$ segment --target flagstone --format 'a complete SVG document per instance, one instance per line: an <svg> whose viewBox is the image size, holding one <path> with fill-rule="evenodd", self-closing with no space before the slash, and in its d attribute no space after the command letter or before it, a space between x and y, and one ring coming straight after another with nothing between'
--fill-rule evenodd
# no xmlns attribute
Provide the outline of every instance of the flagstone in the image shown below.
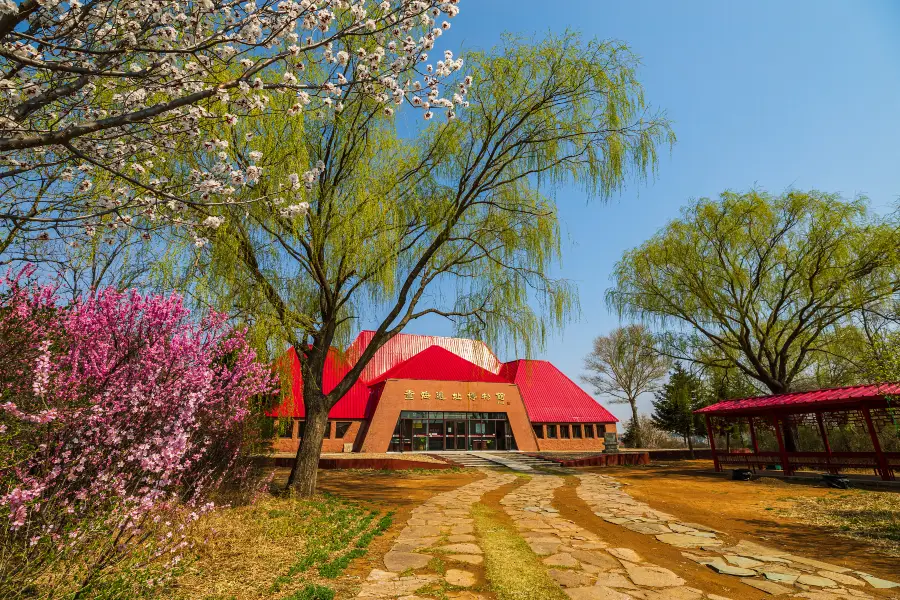
<svg viewBox="0 0 900 600"><path fill-rule="evenodd" d="M765 571L763 574L767 580L784 583L793 584L798 579L799 575L789 574L769 571Z"/></svg>
<svg viewBox="0 0 900 600"><path fill-rule="evenodd" d="M756 575L756 572L750 569L736 566L729 564L719 557L716 557L701 563L706 565L720 574L724 574L742 577L751 577Z"/></svg>
<svg viewBox="0 0 900 600"><path fill-rule="evenodd" d="M628 548L608 548L607 551L617 558L634 563L643 562L643 558L633 550Z"/></svg>
<svg viewBox="0 0 900 600"><path fill-rule="evenodd" d="M637 587L625 576L619 573L598 573L595 585L613 588L637 589Z"/></svg>
<svg viewBox="0 0 900 600"><path fill-rule="evenodd" d="M764 563L760 561L749 558L731 554L724 555L726 560L736 566L746 568L751 568L763 565Z"/></svg>
<svg viewBox="0 0 900 600"><path fill-rule="evenodd" d="M462 562L475 565L479 565L483 563L484 557L480 555L468 554L449 554L444 557L448 560Z"/></svg>
<svg viewBox="0 0 900 600"><path fill-rule="evenodd" d="M868 583L877 589L890 589L900 587L900 583L898 583L873 576L869 574L857 571L857 574Z"/></svg>
<svg viewBox="0 0 900 600"><path fill-rule="evenodd" d="M475 575L468 571L456 569L448 569L443 578L451 585L459 587L470 587L476 583L477 579Z"/></svg>
<svg viewBox="0 0 900 600"><path fill-rule="evenodd" d="M570 553L572 557L582 563L594 566L604 570L608 570L618 567L619 563L609 555L604 553L592 552L580 550L575 550Z"/></svg>
<svg viewBox="0 0 900 600"><path fill-rule="evenodd" d="M641 565L633 563L623 562L624 566L628 575L632 582L639 586L652 587L673 587L685 585L685 580L678 576L673 572L662 567L650 565Z"/></svg>
<svg viewBox="0 0 900 600"><path fill-rule="evenodd" d="M438 550L449 553L466 554L483 554L482 549L477 544L471 543L459 543L455 544L450 544L438 547Z"/></svg>
<svg viewBox="0 0 900 600"><path fill-rule="evenodd" d="M783 595L792 592L792 589L777 584L767 580L759 579L742 578L741 581L750 586L765 592L771 595Z"/></svg>
<svg viewBox="0 0 900 600"><path fill-rule="evenodd" d="M833 587L837 587L836 583L831 579L824 577L805 574L798 577L796 583L806 585L818 587L825 587L829 588Z"/></svg>
<svg viewBox="0 0 900 600"><path fill-rule="evenodd" d="M541 556L545 556L555 554L561 543L556 543L534 542L529 541L528 544L534 553Z"/></svg>
<svg viewBox="0 0 900 600"><path fill-rule="evenodd" d="M820 571L819 575L829 578L844 585L861 586L865 586L865 582L848 574L844 574L835 572L824 571Z"/></svg>
<svg viewBox="0 0 900 600"><path fill-rule="evenodd" d="M593 584L594 580L590 575L579 571L558 569L549 569L548 574L560 585L567 588L588 586Z"/></svg>
<svg viewBox="0 0 900 600"><path fill-rule="evenodd" d="M714 546L722 544L720 540L680 533L663 533L655 536L657 540L670 545L687 548L700 547L706 545Z"/></svg>
<svg viewBox="0 0 900 600"><path fill-rule="evenodd" d="M566 553L558 553L560 554L555 554L543 559L544 564L551 566L565 567L572 568L577 568L579 565L578 561L570 554Z"/></svg>
<svg viewBox="0 0 900 600"><path fill-rule="evenodd" d="M417 569L425 567L432 558L430 555L407 552L401 552L389 551L384 557L383 561L388 571L397 572L402 572L411 569Z"/></svg>
<svg viewBox="0 0 900 600"><path fill-rule="evenodd" d="M395 580L399 578L398 573L380 570L381 569L373 569L367 578L367 581L384 581Z"/></svg>
<svg viewBox="0 0 900 600"><path fill-rule="evenodd" d="M834 565L816 560L798 556L791 555L783 556L792 562L811 567L816 569L839 573L847 573L851 571L851 569Z"/></svg>
<svg viewBox="0 0 900 600"><path fill-rule="evenodd" d="M611 588L607 588L602 586L590 586L592 587L568 588L564 590L571 600L632 600L632 597L623 593L617 591Z"/></svg>
<svg viewBox="0 0 900 600"><path fill-rule="evenodd" d="M628 529L640 533L650 535L664 533L671 533L672 530L665 526L660 524L648 523L633 523L624 525Z"/></svg>

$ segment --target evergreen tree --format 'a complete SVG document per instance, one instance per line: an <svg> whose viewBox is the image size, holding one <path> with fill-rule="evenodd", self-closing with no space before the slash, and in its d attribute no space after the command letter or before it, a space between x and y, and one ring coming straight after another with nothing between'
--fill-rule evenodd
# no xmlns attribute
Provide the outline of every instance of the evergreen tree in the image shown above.
<svg viewBox="0 0 900 600"><path fill-rule="evenodd" d="M699 377L683 368L680 363L675 363L667 383L656 393L653 402L654 411L652 418L654 425L663 430L681 436L687 444L692 458L694 457L693 436L706 432L702 419L692 412L703 404L702 383Z"/></svg>

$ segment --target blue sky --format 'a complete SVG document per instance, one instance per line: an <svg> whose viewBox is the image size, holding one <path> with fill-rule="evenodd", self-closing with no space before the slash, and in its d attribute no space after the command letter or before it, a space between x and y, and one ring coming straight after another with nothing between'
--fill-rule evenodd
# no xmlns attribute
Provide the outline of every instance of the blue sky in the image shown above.
<svg viewBox="0 0 900 600"><path fill-rule="evenodd" d="M898 204L900 185L900 1L717 1L561 0L551 3L528 0L461 0L461 13L443 40L448 48L487 48L496 44L503 31L537 35L576 28L586 36L625 41L643 61L639 74L649 103L666 111L679 140L671 153L662 153L657 178L642 186L632 185L608 204L590 203L579 190L565 190L557 195L565 238L564 261L560 274L578 284L583 311L578 321L557 334L535 358L549 359L577 382L593 337L618 326L618 318L607 310L604 299L612 266L624 251L641 243L675 216L689 199L716 195L726 189L744 190L756 186L776 193L791 187L870 196L874 208L885 212ZM429 320L408 329L417 333L450 334L446 324ZM620 419L629 415L627 406L609 404L600 398ZM649 412L649 398L642 398L641 408Z"/></svg>

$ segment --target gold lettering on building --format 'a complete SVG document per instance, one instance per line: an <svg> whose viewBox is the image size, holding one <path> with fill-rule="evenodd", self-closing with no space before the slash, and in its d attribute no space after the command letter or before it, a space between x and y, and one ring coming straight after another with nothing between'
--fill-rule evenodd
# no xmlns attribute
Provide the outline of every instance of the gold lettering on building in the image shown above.
<svg viewBox="0 0 900 600"><path fill-rule="evenodd" d="M460 393L453 393L452 395L452 399L455 400L462 400L462 394Z"/></svg>
<svg viewBox="0 0 900 600"><path fill-rule="evenodd" d="M444 400L445 398L445 396L443 392L442 391L438 391L437 393L436 391L435 398L438 400Z"/></svg>
<svg viewBox="0 0 900 600"><path fill-rule="evenodd" d="M467 395L468 400L473 401L477 398L477 394L473 392L469 392Z"/></svg>
<svg viewBox="0 0 900 600"><path fill-rule="evenodd" d="M498 405L499 404L505 404L505 393L500 392L502 393L496 393L496 397Z"/></svg>
<svg viewBox="0 0 900 600"><path fill-rule="evenodd" d="M421 399L426 400L430 398L431 396L429 392L427 391L423 391L419 394L421 395Z"/></svg>
<svg viewBox="0 0 900 600"><path fill-rule="evenodd" d="M414 398L414 391L408 388L405 392L405 399L408 400L413 400Z"/></svg>
<svg viewBox="0 0 900 600"><path fill-rule="evenodd" d="M481 399L484 400L489 400L490 398L490 394L486 393L482 393L481 395Z"/></svg>

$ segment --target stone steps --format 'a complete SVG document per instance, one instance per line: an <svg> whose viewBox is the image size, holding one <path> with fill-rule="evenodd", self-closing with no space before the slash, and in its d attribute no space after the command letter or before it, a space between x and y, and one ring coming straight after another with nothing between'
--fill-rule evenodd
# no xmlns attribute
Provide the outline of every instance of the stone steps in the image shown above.
<svg viewBox="0 0 900 600"><path fill-rule="evenodd" d="M450 460L463 466L469 468L499 468L501 465L472 454L465 452L436 452L431 454Z"/></svg>

